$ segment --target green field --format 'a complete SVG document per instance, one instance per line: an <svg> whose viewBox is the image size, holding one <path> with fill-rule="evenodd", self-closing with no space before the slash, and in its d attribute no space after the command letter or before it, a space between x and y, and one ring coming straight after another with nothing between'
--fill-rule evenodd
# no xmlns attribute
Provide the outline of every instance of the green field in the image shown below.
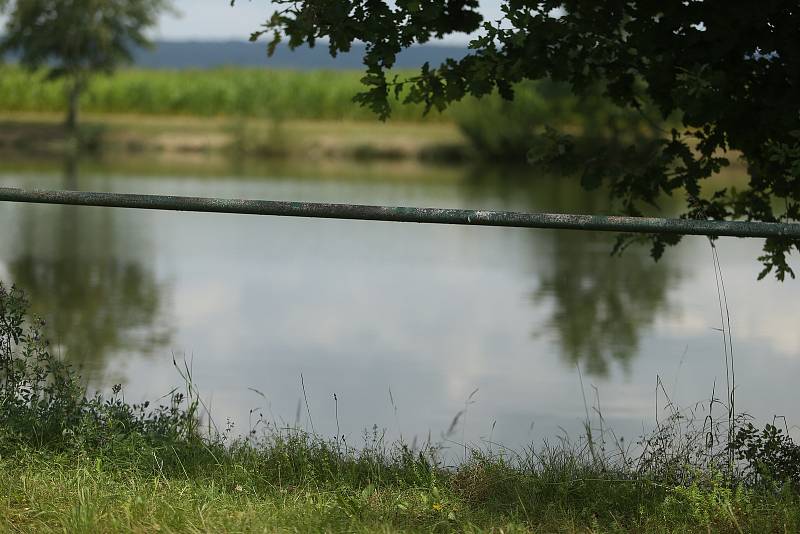
<svg viewBox="0 0 800 534"><path fill-rule="evenodd" d="M300 71L241 68L174 71L125 69L110 76L96 76L81 100L82 111L100 113L212 116L242 116L257 118L335 120L376 120L372 112L352 102L352 97L363 89L359 80L363 74L356 71ZM13 66L0 67L0 112L53 112L65 110L65 90L62 82L47 81L43 73L31 73ZM432 113L423 119L421 106L399 106L395 107L394 118L401 120L444 120L440 114Z"/></svg>
<svg viewBox="0 0 800 534"><path fill-rule="evenodd" d="M245 68L222 68L205 70L153 70L123 69L110 76L95 76L81 99L82 111L92 113L212 116L238 116L299 120L376 120L374 113L352 101L353 96L363 90L360 71L303 71ZM540 125L546 122L585 125L590 131L623 119L632 120L633 115L625 115L598 96L600 87L592 97L580 99L571 94L566 86L549 82L529 82L516 86L515 102L504 102L496 93L481 102L469 96L443 113L433 111L425 116L423 106L394 103L392 119L406 121L460 121L481 113L482 122L493 121L499 125L509 120ZM43 72L31 73L18 67L8 65L0 67L0 112L61 112L65 110L65 87L61 81L48 81ZM400 76L413 76L415 71L403 71Z"/></svg>

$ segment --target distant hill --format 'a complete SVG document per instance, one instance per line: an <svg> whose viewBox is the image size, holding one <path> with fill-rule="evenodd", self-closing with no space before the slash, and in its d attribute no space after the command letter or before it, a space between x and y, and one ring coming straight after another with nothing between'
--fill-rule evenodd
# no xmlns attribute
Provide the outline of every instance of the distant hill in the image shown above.
<svg viewBox="0 0 800 534"><path fill-rule="evenodd" d="M302 70L317 69L363 69L362 59L365 49L363 44L354 45L351 52L333 58L328 54L327 44L321 43L312 49L304 47L291 51L285 46L279 46L272 58L267 57L265 41L256 43L236 41L220 42L198 41L160 41L151 50L143 49L135 51L135 65L144 68L171 69L204 68L227 66L237 66L279 68L289 68ZM397 68L411 68L418 67L427 61L436 66L448 57L460 58L467 54L467 48L456 46L424 45L413 47L404 51L398 56Z"/></svg>
<svg viewBox="0 0 800 534"><path fill-rule="evenodd" d="M230 41L157 41L152 49L138 49L134 51L134 66L145 68L168 69L211 68L215 67L234 66L296 69L300 70L323 69L363 69L362 58L365 51L365 44L354 44L351 51L333 58L329 55L327 45L321 42L315 48L301 47L291 52L285 44L278 47L272 57L267 56L265 42ZM416 68L428 61L433 67L438 65L447 58L461 58L469 52L466 46L431 45L416 45L398 54L396 66L400 68ZM14 63L15 54L7 54L4 60Z"/></svg>

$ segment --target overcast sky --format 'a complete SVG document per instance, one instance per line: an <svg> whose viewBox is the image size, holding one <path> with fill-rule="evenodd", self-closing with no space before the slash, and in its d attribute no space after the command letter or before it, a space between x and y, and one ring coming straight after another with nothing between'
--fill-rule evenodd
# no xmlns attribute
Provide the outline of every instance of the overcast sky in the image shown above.
<svg viewBox="0 0 800 534"><path fill-rule="evenodd" d="M225 40L229 39L244 40L267 19L274 9L268 0L237 0L234 7L230 7L230 0L174 0L175 5L180 14L176 16L172 15L164 15L153 37L157 39L176 40L196 39L209 40ZM483 16L494 19L499 18L499 10L500 0L481 0ZM447 39L451 43L465 42L469 40L464 36Z"/></svg>
<svg viewBox="0 0 800 534"><path fill-rule="evenodd" d="M230 0L173 0L177 14L163 14L158 27L150 34L153 38L163 40L245 40L270 16L274 9L269 0L237 0L235 6L230 7ZM481 0L481 11L485 17L491 20L499 19L501 15L499 6L502 0ZM470 39L463 35L447 37L444 41L451 44L464 44ZM0 32L5 21L4 17L0 17Z"/></svg>

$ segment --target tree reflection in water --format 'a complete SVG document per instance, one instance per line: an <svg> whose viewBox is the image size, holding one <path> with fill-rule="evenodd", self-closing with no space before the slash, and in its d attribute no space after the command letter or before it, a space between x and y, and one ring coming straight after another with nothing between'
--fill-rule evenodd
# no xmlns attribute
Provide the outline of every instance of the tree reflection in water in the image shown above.
<svg viewBox="0 0 800 534"><path fill-rule="evenodd" d="M142 245L145 241L135 227L123 223L116 210L68 206L27 206L21 213L19 239L14 248L16 255L8 263L9 274L13 282L25 290L31 302L32 310L47 319L47 331L55 349L71 362L81 368L85 378L94 383L105 383L104 376L107 366L113 357L122 353L151 354L156 349L168 345L172 332L169 315L165 311L165 296L169 289L157 280L148 260L153 255ZM78 189L79 181L76 161L68 161L62 185L66 189Z"/></svg>
<svg viewBox="0 0 800 534"><path fill-rule="evenodd" d="M639 350L640 339L659 315L671 312L673 308L668 299L670 289L678 283L681 276L673 259L678 250L669 250L657 263L650 257L646 247L631 246L622 255L611 256L616 235L609 233L574 231L531 230L530 235L539 277L531 298L535 306L550 305L552 309L544 326L544 332L538 331L533 335L553 335L560 349L562 358L571 365L579 364L584 371L595 376L607 376L614 361L627 369ZM591 214L614 214L608 195L602 191L587 192L579 186L579 177L560 175L534 169L516 170L474 172L469 180L470 203L475 204L486 198L501 197L503 204L512 204L515 209L528 211Z"/></svg>
<svg viewBox="0 0 800 534"><path fill-rule="evenodd" d="M668 290L679 276L666 256L656 263L644 250L629 250L617 258L609 255L614 240L588 233L562 232L551 232L548 253L551 259L551 267L545 269L533 294L533 300L537 303L552 301L553 311L546 327L557 336L563 357L572 364L579 364L588 373L599 376L608 374L611 361L616 361L626 369L638 351L641 336L660 314L669 311Z"/></svg>

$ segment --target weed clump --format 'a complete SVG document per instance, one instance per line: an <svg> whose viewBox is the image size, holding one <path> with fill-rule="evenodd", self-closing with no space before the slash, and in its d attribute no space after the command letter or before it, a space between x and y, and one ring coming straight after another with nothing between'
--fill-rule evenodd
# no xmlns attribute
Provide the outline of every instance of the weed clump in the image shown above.
<svg viewBox="0 0 800 534"><path fill-rule="evenodd" d="M772 424L767 424L762 430L758 430L752 423L748 422L738 430L730 446L735 452L738 460L744 462L743 473L744 479L751 484L778 487L789 485L795 490L800 490L800 445L794 443L790 436L781 429Z"/></svg>
<svg viewBox="0 0 800 534"><path fill-rule="evenodd" d="M22 291L16 287L8 288L0 282L0 446L16 443L57 448L78 445L93 448L101 448L134 435L153 443L168 443L199 439L196 400L187 400L182 393L172 392L167 404L151 408L149 402L128 405L121 396L121 386L114 385L110 399L98 394L89 396L78 375L68 364L53 354L43 331L45 323L42 319L28 316L28 303Z"/></svg>

